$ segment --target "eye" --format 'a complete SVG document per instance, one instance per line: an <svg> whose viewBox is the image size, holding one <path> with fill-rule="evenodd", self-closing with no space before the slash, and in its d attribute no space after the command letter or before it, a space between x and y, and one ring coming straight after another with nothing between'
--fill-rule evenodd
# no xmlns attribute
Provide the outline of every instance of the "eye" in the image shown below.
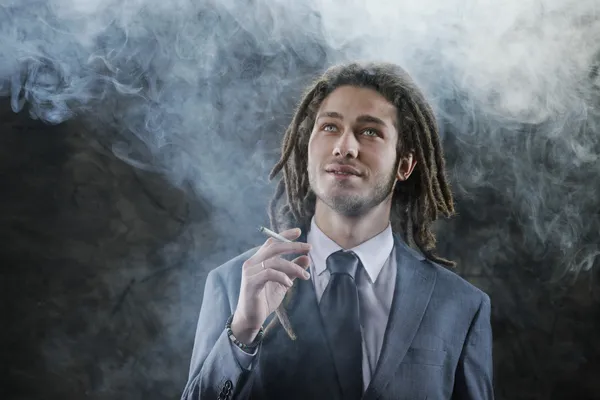
<svg viewBox="0 0 600 400"><path fill-rule="evenodd" d="M377 136L381 136L379 132L379 131L376 130L372 128L368 128L364 130L361 132L367 136L375 137Z"/></svg>
<svg viewBox="0 0 600 400"><path fill-rule="evenodd" d="M325 124L322 128L322 130L329 132L333 132L337 130L337 127L335 125L329 124Z"/></svg>

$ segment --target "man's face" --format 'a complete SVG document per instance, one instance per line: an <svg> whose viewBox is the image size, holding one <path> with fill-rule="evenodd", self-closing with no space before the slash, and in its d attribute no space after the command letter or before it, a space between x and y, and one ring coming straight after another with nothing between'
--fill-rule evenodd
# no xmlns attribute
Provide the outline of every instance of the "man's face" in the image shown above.
<svg viewBox="0 0 600 400"><path fill-rule="evenodd" d="M308 145L308 167L309 183L317 198L333 210L345 216L360 216L390 197L397 177L396 164L396 147L398 136L396 128L396 107L373 89L343 86L333 91L322 103L317 113L315 122Z"/></svg>

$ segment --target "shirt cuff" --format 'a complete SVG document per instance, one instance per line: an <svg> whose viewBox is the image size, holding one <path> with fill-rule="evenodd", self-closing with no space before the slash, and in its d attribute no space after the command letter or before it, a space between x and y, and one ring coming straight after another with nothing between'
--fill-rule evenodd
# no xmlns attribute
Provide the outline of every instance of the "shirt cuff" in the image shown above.
<svg viewBox="0 0 600 400"><path fill-rule="evenodd" d="M252 370L252 362L254 361L255 357L258 353L258 347L254 349L253 353L248 353L244 351L237 346L230 340L230 345L233 349L233 353L241 368L248 370Z"/></svg>

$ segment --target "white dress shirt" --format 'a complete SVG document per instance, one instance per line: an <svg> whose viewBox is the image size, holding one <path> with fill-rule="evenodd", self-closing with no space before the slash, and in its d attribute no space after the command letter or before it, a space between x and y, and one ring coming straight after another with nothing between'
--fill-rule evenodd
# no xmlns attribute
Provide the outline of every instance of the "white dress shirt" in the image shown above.
<svg viewBox="0 0 600 400"><path fill-rule="evenodd" d="M397 266L394 254L394 241L390 223L386 229L367 241L351 249L359 258L364 268L359 268L355 279L358 287L363 360L362 364L363 386L366 390L375 371L382 347L384 336L391 307L396 280ZM326 267L326 260L329 255L343 248L323 233L316 224L313 218L307 237L307 241L312 247L309 253L311 263L309 269L319 303L330 278L330 274ZM242 367L246 369L250 368L257 351L252 354L246 353L232 344L237 359Z"/></svg>

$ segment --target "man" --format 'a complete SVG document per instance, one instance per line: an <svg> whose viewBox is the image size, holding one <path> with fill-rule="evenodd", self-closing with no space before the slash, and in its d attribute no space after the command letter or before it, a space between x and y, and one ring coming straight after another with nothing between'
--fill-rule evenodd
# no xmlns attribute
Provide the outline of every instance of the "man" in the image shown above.
<svg viewBox="0 0 600 400"><path fill-rule="evenodd" d="M435 238L430 226L440 214L448 217L454 213L452 194L445 176L444 160L434 115L419 89L401 68L388 64L353 64L331 68L308 90L286 132L280 160L273 170L270 178L284 172L269 209L273 230L301 227L280 232L293 244L270 238L261 248L250 250L209 273L200 314L188 380L182 398L187 399L451 399L493 399L492 368L492 340L489 297L446 268L454 264L434 254ZM283 255L302 254L290 262Z"/></svg>

